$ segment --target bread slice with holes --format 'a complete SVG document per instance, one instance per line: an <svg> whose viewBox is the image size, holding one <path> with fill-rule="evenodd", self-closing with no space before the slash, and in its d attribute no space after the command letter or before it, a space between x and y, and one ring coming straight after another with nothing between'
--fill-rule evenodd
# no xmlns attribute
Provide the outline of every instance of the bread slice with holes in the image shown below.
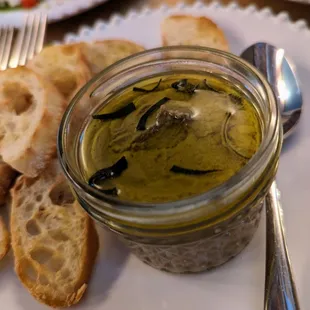
<svg viewBox="0 0 310 310"><path fill-rule="evenodd" d="M81 49L79 45L56 45L45 47L40 54L36 55L32 61L27 66L36 72L40 74L53 83L62 94L64 95L68 102L83 85L91 78L91 74L83 56Z"/></svg>
<svg viewBox="0 0 310 310"><path fill-rule="evenodd" d="M0 215L0 260L2 260L9 250L10 246L10 238L9 233L4 222L2 217Z"/></svg>
<svg viewBox="0 0 310 310"><path fill-rule="evenodd" d="M0 205L1 205L5 204L9 191L17 175L17 172L10 166L4 162L3 162L1 158L0 159Z"/></svg>
<svg viewBox="0 0 310 310"><path fill-rule="evenodd" d="M104 69L108 66L126 57L142 51L145 49L141 46L131 41L125 40L104 40L102 41L97 41L90 43L84 43L80 44L82 52L91 71L93 75L98 73Z"/></svg>
<svg viewBox="0 0 310 310"><path fill-rule="evenodd" d="M82 208L74 199L67 182L61 173L56 161L37 178L28 178L24 176L19 177L11 191L12 198L11 219L11 230L12 246L15 259L15 270L22 283L37 300L49 306L62 308L71 306L79 302L85 292L95 261L98 249L98 237L93 222Z"/></svg>
<svg viewBox="0 0 310 310"><path fill-rule="evenodd" d="M229 45L224 33L213 21L206 17L196 17L189 15L173 15L164 19L161 25L162 40L164 46L181 45L195 45L217 49L227 51L229 50Z"/></svg>
<svg viewBox="0 0 310 310"><path fill-rule="evenodd" d="M8 164L16 170L30 177L35 177L44 169L56 152L56 138L59 124L65 109L66 101L53 85L31 70L25 67L21 67L0 72L0 154L4 162Z"/></svg>

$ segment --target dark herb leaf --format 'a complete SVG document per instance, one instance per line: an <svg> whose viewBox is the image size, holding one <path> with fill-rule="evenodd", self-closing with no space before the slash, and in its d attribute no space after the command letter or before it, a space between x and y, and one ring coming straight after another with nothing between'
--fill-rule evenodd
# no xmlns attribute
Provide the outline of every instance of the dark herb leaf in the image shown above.
<svg viewBox="0 0 310 310"><path fill-rule="evenodd" d="M242 105L242 98L238 96L233 94L229 94L229 96L232 102L238 105Z"/></svg>
<svg viewBox="0 0 310 310"><path fill-rule="evenodd" d="M208 86L207 82L205 78L199 85L198 88L202 90L207 90L215 92L219 92L218 93L221 91L217 90L209 85Z"/></svg>
<svg viewBox="0 0 310 310"><path fill-rule="evenodd" d="M113 188L111 189L100 189L101 191L102 192L107 195L116 196L118 196L118 192L117 188Z"/></svg>
<svg viewBox="0 0 310 310"><path fill-rule="evenodd" d="M186 93L190 94L194 94L195 91L198 85L196 85L189 83L187 79L183 79L179 81L177 81L171 84L171 87L177 90L177 91Z"/></svg>
<svg viewBox="0 0 310 310"><path fill-rule="evenodd" d="M120 176L122 172L128 168L128 163L124 155L123 157L110 167L104 168L98 171L94 174L93 174L89 180L89 185L98 188L97 182L99 181L103 181L114 178Z"/></svg>
<svg viewBox="0 0 310 310"><path fill-rule="evenodd" d="M149 116L153 113L160 108L160 106L164 104L171 99L167 97L164 97L155 104L152 106L143 114L138 123L136 129L140 131L146 129L146 123Z"/></svg>
<svg viewBox="0 0 310 310"><path fill-rule="evenodd" d="M93 119L104 120L111 120L125 117L137 109L136 108L134 104L132 102L127 105L115 111L110 113L104 114L93 115L92 117Z"/></svg>
<svg viewBox="0 0 310 310"><path fill-rule="evenodd" d="M222 171L217 169L207 170L201 170L189 169L181 167L174 165L173 166L170 170L171 172L183 174L192 175L202 175L210 173Z"/></svg>
<svg viewBox="0 0 310 310"><path fill-rule="evenodd" d="M160 79L156 86L149 90L137 87L135 87L134 86L133 91L138 92L142 92L149 93L154 91L157 90L160 85L160 84L162 80L163 79Z"/></svg>

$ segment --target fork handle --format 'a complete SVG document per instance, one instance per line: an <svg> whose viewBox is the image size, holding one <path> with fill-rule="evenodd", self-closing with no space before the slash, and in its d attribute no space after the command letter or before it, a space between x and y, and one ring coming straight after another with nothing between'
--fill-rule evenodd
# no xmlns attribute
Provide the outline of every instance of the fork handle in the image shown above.
<svg viewBox="0 0 310 310"><path fill-rule="evenodd" d="M286 245L282 220L282 211L279 194L275 181L274 180L266 197L266 260L265 293L264 310L300 310L296 289Z"/></svg>

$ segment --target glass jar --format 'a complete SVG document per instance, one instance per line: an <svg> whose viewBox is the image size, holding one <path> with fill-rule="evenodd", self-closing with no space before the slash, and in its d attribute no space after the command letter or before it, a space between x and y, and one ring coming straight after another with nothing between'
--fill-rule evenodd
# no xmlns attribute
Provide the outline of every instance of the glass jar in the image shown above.
<svg viewBox="0 0 310 310"><path fill-rule="evenodd" d="M82 88L72 101L63 118L59 132L58 141L59 158L64 171L81 206L97 221L115 233L131 250L142 261L158 269L176 273L199 272L221 265L242 251L252 238L258 226L264 199L276 173L282 142L282 130L279 111L272 91L266 80L256 69L240 58L226 52L200 47L169 47L149 50L124 59L105 69ZM262 133L262 142L257 152L241 170L223 184L203 194L187 199L174 202L154 204L143 204L124 201L104 194L86 183L79 168L78 155L78 144L83 127L98 105L108 101L121 90L144 79L177 72L181 73L194 72L214 74L231 82L250 97L258 112L261 121Z"/></svg>

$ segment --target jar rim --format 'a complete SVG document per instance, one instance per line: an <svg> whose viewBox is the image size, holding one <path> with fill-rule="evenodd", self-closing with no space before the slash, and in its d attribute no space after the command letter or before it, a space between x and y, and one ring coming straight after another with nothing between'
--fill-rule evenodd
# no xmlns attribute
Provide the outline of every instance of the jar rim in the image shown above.
<svg viewBox="0 0 310 310"><path fill-rule="evenodd" d="M230 192L237 188L240 183L246 178L250 178L256 170L266 159L265 155L270 150L270 146L276 135L280 120L280 113L276 103L273 91L263 75L253 66L241 58L230 53L206 47L190 46L171 46L167 47L161 47L143 51L120 60L106 68L94 77L80 89L71 101L64 114L60 124L57 140L57 148L59 160L66 177L71 181L78 190L84 191L92 197L100 200L106 203L104 207L113 208L117 211L122 211L135 216L142 216L148 214L152 211L152 216L156 215L163 216L171 214L187 212L204 204L205 205L213 201L218 197L222 195L223 191ZM123 200L106 195L95 188L89 185L75 174L68 161L65 150L66 148L65 143L66 129L69 123L70 117L75 107L86 92L93 85L109 72L140 58L153 55L164 52L183 52L205 52L228 59L237 63L252 73L262 85L265 93L273 108L270 120L266 127L267 132L258 150L246 164L246 165L230 178L214 188L203 193L191 197L170 202L156 203L142 203Z"/></svg>

